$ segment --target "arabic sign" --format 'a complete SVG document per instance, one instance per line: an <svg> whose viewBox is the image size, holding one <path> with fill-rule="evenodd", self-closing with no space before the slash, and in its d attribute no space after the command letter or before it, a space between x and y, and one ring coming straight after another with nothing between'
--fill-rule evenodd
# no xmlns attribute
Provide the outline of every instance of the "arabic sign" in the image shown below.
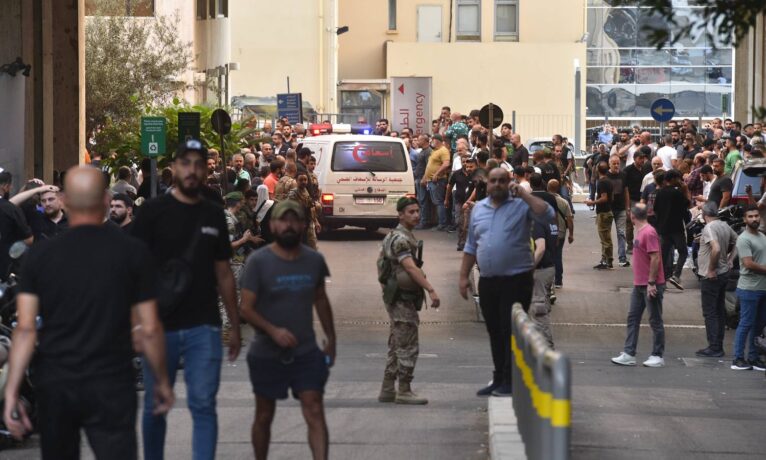
<svg viewBox="0 0 766 460"><path fill-rule="evenodd" d="M287 117L291 124L298 124L303 122L302 105L302 93L286 93L286 94L277 94L277 108L279 117Z"/></svg>
<svg viewBox="0 0 766 460"><path fill-rule="evenodd" d="M432 116L432 77L392 77L392 94L391 99L392 129L398 131L408 126L417 135L430 132Z"/></svg>
<svg viewBox="0 0 766 460"><path fill-rule="evenodd" d="M167 122L164 117L141 117L141 150L144 155L151 158L166 154L166 128Z"/></svg>
<svg viewBox="0 0 766 460"><path fill-rule="evenodd" d="M398 142L340 142L336 143L333 157L332 166L332 171L387 172L407 172L407 164L402 145Z"/></svg>

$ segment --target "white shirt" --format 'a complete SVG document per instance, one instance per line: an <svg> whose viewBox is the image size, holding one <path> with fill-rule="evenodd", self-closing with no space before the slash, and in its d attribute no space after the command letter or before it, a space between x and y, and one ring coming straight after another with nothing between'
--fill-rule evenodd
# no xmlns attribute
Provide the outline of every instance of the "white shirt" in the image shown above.
<svg viewBox="0 0 766 460"><path fill-rule="evenodd" d="M456 154L454 160L453 158L452 166L452 170L453 172L461 169L462 167L462 160L460 156Z"/></svg>
<svg viewBox="0 0 766 460"><path fill-rule="evenodd" d="M673 147L669 146L665 146L657 150L657 156L661 158L663 162L663 169L667 171L673 168L672 160L677 160L678 156L677 150Z"/></svg>
<svg viewBox="0 0 766 460"><path fill-rule="evenodd" d="M626 166L628 166L634 163L634 155L637 150L638 152L639 146L634 145L636 144L632 144L628 150L626 154Z"/></svg>
<svg viewBox="0 0 766 460"><path fill-rule="evenodd" d="M643 179L641 185L640 192L643 192L646 186L654 182L654 172L652 171L648 173L647 173Z"/></svg>

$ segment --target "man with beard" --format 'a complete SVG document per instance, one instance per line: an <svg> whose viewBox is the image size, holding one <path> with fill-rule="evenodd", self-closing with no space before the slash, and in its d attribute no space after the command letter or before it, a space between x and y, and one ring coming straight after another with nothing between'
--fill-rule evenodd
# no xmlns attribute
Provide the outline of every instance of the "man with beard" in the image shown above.
<svg viewBox="0 0 766 460"><path fill-rule="evenodd" d="M302 169L297 174L295 182L297 186L288 193L288 198L297 202L303 208L306 221L306 230L303 242L313 249L317 251L317 235L321 230L321 226L317 216L315 203L310 194L308 189L309 183L309 175L308 171Z"/></svg>
<svg viewBox="0 0 766 460"><path fill-rule="evenodd" d="M217 436L216 396L219 388L222 356L221 319L218 308L218 294L222 297L227 315L232 327L229 339L229 360L234 361L239 353L241 342L234 278L229 263L232 253L223 209L199 194L207 172L206 164L207 152L199 140L190 139L181 144L175 154L172 163L175 185L172 192L146 202L135 220L133 235L146 242L158 265L166 273L175 273L188 279L182 292L162 286L166 292L160 291L162 320L164 325L168 359L167 364L170 381L174 382L181 357L185 363L184 373L188 394L187 398L193 421L192 452L195 459L215 459ZM149 460L163 458L166 425L166 418L152 414L155 381L146 370L143 424L144 457Z"/></svg>
<svg viewBox="0 0 766 460"><path fill-rule="evenodd" d="M126 233L130 234L133 227L132 212L133 214L133 200L128 195L122 194L115 194L110 201L110 220L120 226Z"/></svg>
<svg viewBox="0 0 766 460"><path fill-rule="evenodd" d="M19 403L19 389L28 365L35 353L33 366L42 458L80 458L80 431L84 430L95 457L99 459L137 459L137 446L135 426L137 403L131 363L134 346L142 350L157 386L153 394L155 414L166 414L175 401L166 373L164 336L157 312L154 266L146 246L113 226L104 224L108 198L105 181L101 171L88 167L75 167L66 173L65 199L71 222L71 229L58 237L35 246L26 255L17 298L18 325L14 330L5 397L4 420L10 432L19 439L32 428L25 406ZM38 330L39 319L46 324Z"/></svg>
<svg viewBox="0 0 766 460"><path fill-rule="evenodd" d="M38 219L32 222L32 230L34 238L37 242L57 236L69 227L67 218L63 210L63 205L60 199L58 191L46 191L40 194L40 203L43 208L43 215Z"/></svg>
<svg viewBox="0 0 766 460"><path fill-rule="evenodd" d="M425 290L432 300L432 308L439 308L440 299L420 268L420 262L417 258L418 244L412 232L419 221L420 208L416 199L409 197L401 197L397 203L399 225L383 239L382 248L377 261L379 279L383 292L383 300L390 319L389 347L383 381L378 401L384 403L420 405L429 403L427 399L418 397L410 388L419 351L418 334L419 317L418 313L425 301ZM397 379L399 384L398 391L395 386Z"/></svg>
<svg viewBox="0 0 766 460"><path fill-rule="evenodd" d="M477 396L511 396L511 354L510 350L511 328L511 306L519 301L525 310L529 309L534 283L533 279L534 261L530 247L531 229L533 221L548 225L555 218L554 211L547 203L511 181L508 172L501 168L495 168L489 172L487 191L488 197L478 202L472 210L460 273L459 290L464 299L468 298L468 274L478 260L481 271L479 282L480 305L490 339L494 371L492 383L477 392Z"/></svg>
<svg viewBox="0 0 766 460"><path fill-rule="evenodd" d="M308 440L314 459L327 459L329 440L323 405L323 394L330 367L334 364L336 349L335 333L331 306L325 290L325 280L329 273L324 257L301 243L303 233L306 229L306 218L302 208L295 200L285 200L274 206L270 225L275 238L275 242L255 252L248 258L240 281L242 290L241 312L244 319L255 328L255 335L248 352L247 359L256 405L254 421L252 427L252 442L256 460L267 458L277 399L287 399L289 389L299 399L308 428ZM312 305L314 307L326 338L323 351L318 348L313 325Z"/></svg>

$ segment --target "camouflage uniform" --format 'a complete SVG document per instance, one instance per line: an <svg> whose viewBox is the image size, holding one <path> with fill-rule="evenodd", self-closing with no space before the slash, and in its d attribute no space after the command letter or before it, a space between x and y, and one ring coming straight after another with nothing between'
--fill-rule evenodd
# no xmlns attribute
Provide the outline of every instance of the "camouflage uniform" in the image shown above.
<svg viewBox="0 0 766 460"><path fill-rule="evenodd" d="M294 178L287 175L283 175L279 180L275 186L274 201L278 202L287 199L290 191L297 188L297 183Z"/></svg>
<svg viewBox="0 0 766 460"><path fill-rule="evenodd" d="M385 304L390 320L390 333L388 343L389 348L384 377L388 380L397 380L401 383L411 383L419 351L418 333L419 319L418 313L424 300L424 293L422 289L416 291L408 291L398 290L393 302ZM417 258L417 243L412 232L400 225L383 240L381 257L386 257L392 263L394 275L405 270L400 262L407 257Z"/></svg>
<svg viewBox="0 0 766 460"><path fill-rule="evenodd" d="M303 207L305 215L306 224L305 243L313 249L317 250L317 238L314 223L316 216L316 209L307 189L296 188L291 190L288 195L288 199L296 201Z"/></svg>

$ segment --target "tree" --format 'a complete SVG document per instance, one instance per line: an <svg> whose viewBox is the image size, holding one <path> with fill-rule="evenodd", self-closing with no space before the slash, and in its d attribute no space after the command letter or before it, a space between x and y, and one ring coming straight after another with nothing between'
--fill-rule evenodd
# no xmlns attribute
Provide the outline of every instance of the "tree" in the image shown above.
<svg viewBox="0 0 766 460"><path fill-rule="evenodd" d="M177 14L171 17L143 18L131 18L120 16L95 16L87 18L86 27L86 132L90 135L108 125L137 124L139 116L144 108L168 103L188 85L180 78L191 68L193 57L191 52L192 44L181 41L177 32L180 21ZM122 5L126 5L125 0L118 0ZM101 7L109 6L112 0Z"/></svg>
<svg viewBox="0 0 766 460"><path fill-rule="evenodd" d="M674 11L674 6L679 0L604 0L614 6L634 6L647 7L664 19L672 27L665 27L647 26L645 31L649 33L651 43L659 48L672 45L684 38L695 37L703 34L709 39L708 43L720 43L727 46L736 44L743 39L754 25L758 16L766 12L766 1L762 0L688 0L688 6L700 6L699 13L695 21L682 25L678 20ZM717 25L710 29L709 24Z"/></svg>

